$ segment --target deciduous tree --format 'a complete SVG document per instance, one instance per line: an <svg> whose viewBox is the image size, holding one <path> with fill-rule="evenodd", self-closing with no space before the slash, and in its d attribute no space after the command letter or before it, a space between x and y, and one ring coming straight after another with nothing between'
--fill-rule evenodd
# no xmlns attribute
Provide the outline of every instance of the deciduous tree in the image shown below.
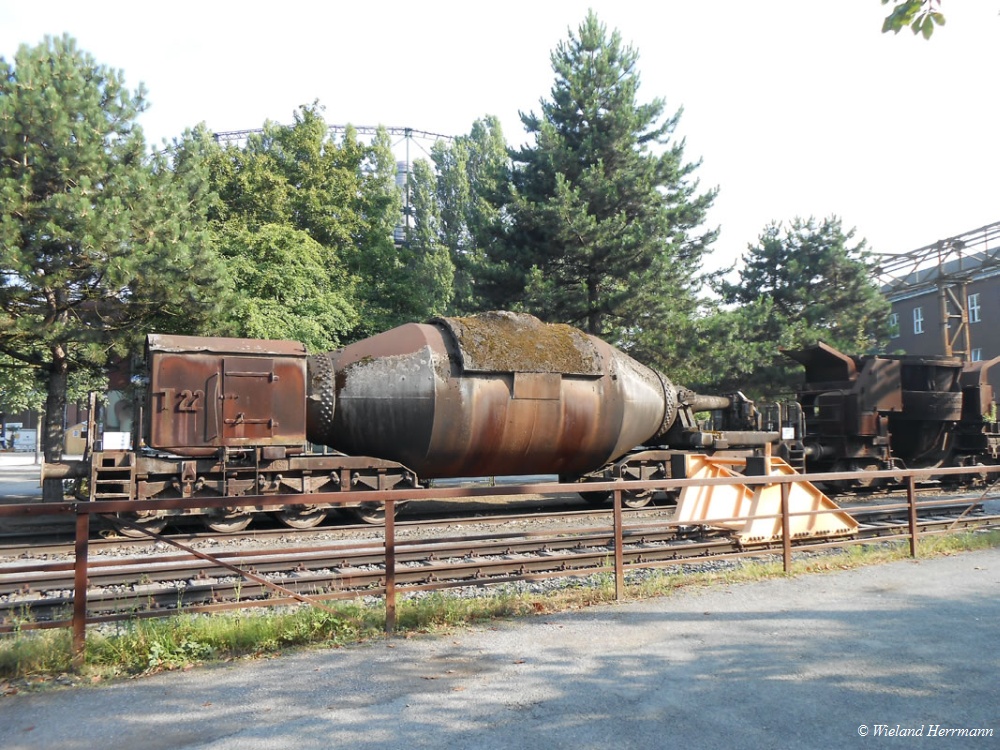
<svg viewBox="0 0 1000 750"><path fill-rule="evenodd" d="M455 268L449 248L444 244L441 210L437 195L437 179L429 162L421 159L414 162L409 186L413 225L406 227L402 248L403 266L409 283L407 293L399 297L397 314L400 319L419 320L448 313L454 296Z"/></svg>
<svg viewBox="0 0 1000 750"><path fill-rule="evenodd" d="M475 121L468 135L458 136L450 142L439 141L432 149L432 158L435 165L439 236L441 243L449 249L454 270L454 295L452 310L460 314L502 307L508 300L487 296L494 287L490 282L503 275L502 269L495 268L489 260L503 234L510 183L510 159L507 146L498 117L489 116Z"/></svg>
<svg viewBox="0 0 1000 750"><path fill-rule="evenodd" d="M897 34L904 28L909 27L914 35L920 34L925 39L930 39L936 26L944 26L946 22L944 15L938 10L941 4L940 0L881 0L883 5L893 4L893 9L883 21L882 33L892 32Z"/></svg>
<svg viewBox="0 0 1000 750"><path fill-rule="evenodd" d="M351 128L339 140L331 135L318 103L298 109L292 126L266 123L261 133L252 135L244 146L220 149L212 160L212 181L221 199L212 211L213 227L246 304L238 308L240 331L246 336L263 330L262 310L274 313L266 328L270 336L301 339L312 349L327 349L404 322L439 312L450 295L450 278L433 270L438 259L394 239L401 220L401 193L396 184L396 167L387 134L381 130L370 144L360 141ZM294 256L296 240L302 247L299 269L310 269L285 280L278 258ZM257 274L241 270L246 262L272 257ZM298 290L288 289L292 281Z"/></svg>
<svg viewBox="0 0 1000 750"><path fill-rule="evenodd" d="M302 342L313 352L328 351L342 345L341 338L357 326L357 313L350 299L351 283L345 270L324 260L325 249L305 231L282 224L268 223L252 229L233 223L217 232L218 250L229 264L234 286L239 292L230 310L237 334L245 337L269 339L289 339Z"/></svg>

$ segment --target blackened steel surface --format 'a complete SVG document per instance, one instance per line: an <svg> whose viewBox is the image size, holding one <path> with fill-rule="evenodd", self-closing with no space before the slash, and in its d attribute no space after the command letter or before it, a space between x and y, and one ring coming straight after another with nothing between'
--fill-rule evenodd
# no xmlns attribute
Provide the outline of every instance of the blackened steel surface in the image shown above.
<svg viewBox="0 0 1000 750"><path fill-rule="evenodd" d="M374 456L401 462L423 477L548 473L571 475L593 470L658 434L673 421L676 399L669 381L606 343L567 326L549 326L527 315L491 314L483 324L475 318L439 320L428 324L408 324L346 347L341 352L310 358L309 439L349 454Z"/></svg>
<svg viewBox="0 0 1000 750"><path fill-rule="evenodd" d="M810 459L810 471L847 465L858 467L872 462L898 460L909 466L943 465L951 451L953 426L962 419L965 401L977 401L978 393L963 393L963 362L955 357L901 355L870 355L853 357L822 344L800 351L786 353L806 367L806 383L798 395L806 415L805 441Z"/></svg>

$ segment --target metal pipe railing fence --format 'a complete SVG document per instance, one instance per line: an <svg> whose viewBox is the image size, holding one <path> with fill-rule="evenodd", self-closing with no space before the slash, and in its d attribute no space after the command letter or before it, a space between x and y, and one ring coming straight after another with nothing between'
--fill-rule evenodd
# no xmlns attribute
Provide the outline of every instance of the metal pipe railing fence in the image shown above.
<svg viewBox="0 0 1000 750"><path fill-rule="evenodd" d="M285 504L303 503L303 495L254 496L133 501L81 501L0 505L0 518L35 518L45 516L75 516L74 579L72 620L0 626L0 633L29 628L72 627L74 665L82 666L87 625L142 616L164 616L160 612L94 616L88 614L89 544L93 516L148 511L228 507L276 508ZM829 510L791 511L788 503L793 482L827 482L855 478L853 471L807 475L772 475L637 481L587 482L586 492L612 492L614 501L608 512L612 524L613 554L610 566L507 577L506 581L558 576L576 576L610 572L614 575L616 599L625 598L625 569L668 567L704 561L704 557L625 562L623 493L639 491L667 491L716 485L781 486L780 512L773 515L756 515L756 519L780 519L780 552L785 572L791 569L793 552L845 546L867 540L845 537L792 545L791 518L830 512ZM385 502L386 507L383 537L383 585L364 590L366 595L381 595L385 603L385 631L392 634L397 625L397 539L395 508L397 501L441 500L503 495L551 495L581 491L578 483L516 484L499 491L497 487L448 487L429 489L347 491L309 495L310 504L329 503ZM898 470L871 473L874 479L905 480L906 502L882 507L886 510L907 510L906 531L877 537L882 541L907 539L911 557L918 555L918 509L955 503L951 501L916 501L916 483L921 478L971 474L989 476L1000 473L1000 466L978 466L965 468ZM272 606L296 601L328 609L323 601L358 596L357 592L332 592L306 596L212 556L155 534L150 535L281 594L269 600L186 607L183 612L205 612L253 606ZM714 560L778 554L774 541L710 557ZM699 519L700 526L746 521L748 517ZM421 584L420 590L457 586L454 582ZM666 529L680 527L677 521L656 521L655 528ZM862 508L840 507L847 514ZM492 579L464 584L496 582ZM418 590L411 585L403 590Z"/></svg>

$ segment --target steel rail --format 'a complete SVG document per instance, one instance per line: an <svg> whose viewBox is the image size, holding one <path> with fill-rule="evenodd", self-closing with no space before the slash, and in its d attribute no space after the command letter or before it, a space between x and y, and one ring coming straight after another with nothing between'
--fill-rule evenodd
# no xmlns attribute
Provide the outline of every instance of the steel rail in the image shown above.
<svg viewBox="0 0 1000 750"><path fill-rule="evenodd" d="M265 547L254 550L212 551L212 557L232 565L251 566L256 570L276 571L288 566L288 560L296 561L300 567L343 567L379 563L384 557L382 541L369 540L296 547ZM130 582L140 577L147 581L163 581L203 577L207 561L184 552L133 557L95 557L91 562L89 580L96 585L117 585ZM397 542L398 559L405 562L429 553L452 557L491 554L490 546L504 547L505 553L532 551L537 544L530 539L536 537L547 538L548 530L520 530L456 536L411 539ZM0 595L19 593L46 585L52 588L72 588L73 560L43 561L17 561L0 565ZM623 532L626 540L638 543L662 543L680 536L676 526L664 528L664 522L633 523ZM559 529L560 539L550 545L562 549L575 539L575 547L613 542L612 531L581 527ZM877 528L877 517L885 517L890 521L885 525L892 529L891 517L906 509L904 504L868 509L854 509L852 515L861 523ZM921 511L945 510L968 513L968 505L942 501L921 507ZM580 516L563 514L519 516L525 520L555 522L574 520ZM490 519L476 519L478 523L506 521L503 516ZM415 529L433 528L437 523L414 524Z"/></svg>
<svg viewBox="0 0 1000 750"><path fill-rule="evenodd" d="M430 514L411 520L395 519L396 528L404 533L433 526L463 526L502 521L510 523L523 522L536 522L541 518L553 520L579 518L605 519L609 513L607 508L554 511L541 509L534 512L507 511L501 507L485 516L480 508L465 512L461 515ZM313 537L346 536L361 533L375 533L381 538L381 526L365 523L325 524L305 529L296 529L284 526L272 528L253 528L240 532L181 531L175 534L163 534L158 536L186 543L205 541L229 542L235 539L265 540L272 538L288 538L305 539ZM34 533L0 535L0 559L25 556L38 557L72 554L75 544L71 541L49 541L52 535ZM112 551L119 548L142 548L154 547L160 542L154 537L136 538L113 534L105 537L93 537L90 542L91 551ZM673 506L652 505L641 508L631 508L627 512L631 519L671 512ZM67 523L58 536L73 538L72 524Z"/></svg>

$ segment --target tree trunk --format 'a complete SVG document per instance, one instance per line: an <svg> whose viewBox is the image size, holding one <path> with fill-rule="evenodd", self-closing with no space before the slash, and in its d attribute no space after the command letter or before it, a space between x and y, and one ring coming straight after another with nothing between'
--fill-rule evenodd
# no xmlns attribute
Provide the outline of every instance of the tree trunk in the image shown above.
<svg viewBox="0 0 1000 750"><path fill-rule="evenodd" d="M43 449L45 462L53 463L61 461L63 453L64 431L64 416L67 394L68 372L68 364L62 347L53 347L52 356L47 385L47 394L45 412ZM63 485L61 479L46 479L43 483L43 502L58 502L63 500Z"/></svg>
<svg viewBox="0 0 1000 750"><path fill-rule="evenodd" d="M588 276L586 284L588 313L587 332L594 336L601 337L603 334L603 322L602 315L598 308L599 298L598 279L593 276Z"/></svg>

